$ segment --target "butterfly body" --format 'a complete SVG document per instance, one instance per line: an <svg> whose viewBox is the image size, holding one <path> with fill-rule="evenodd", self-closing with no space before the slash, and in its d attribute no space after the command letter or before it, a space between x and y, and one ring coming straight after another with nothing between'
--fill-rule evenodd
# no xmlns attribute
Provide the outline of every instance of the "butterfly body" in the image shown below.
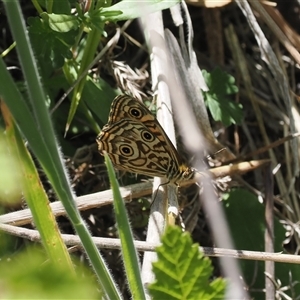
<svg viewBox="0 0 300 300"><path fill-rule="evenodd" d="M184 164L177 151L162 128L159 123L149 110L141 103L133 98L124 95L115 97L112 103L108 122L103 128L97 138L98 148L100 152L106 151L114 165L118 169L145 175L166 178L168 181L176 184L183 180L187 180L192 178L194 174L193 170Z"/></svg>

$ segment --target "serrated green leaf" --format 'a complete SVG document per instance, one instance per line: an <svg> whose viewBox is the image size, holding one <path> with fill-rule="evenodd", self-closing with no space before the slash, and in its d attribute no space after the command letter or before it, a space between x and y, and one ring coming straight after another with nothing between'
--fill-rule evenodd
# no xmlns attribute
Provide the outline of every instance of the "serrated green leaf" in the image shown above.
<svg viewBox="0 0 300 300"><path fill-rule="evenodd" d="M38 17L33 17L28 19L29 27L29 34L32 45L37 58L38 58L40 67L44 76L49 72L53 72L53 69L59 68L63 66L65 58L69 59L73 58L70 49L73 44L75 40L76 35L76 31L72 30L66 33L58 32L52 30L47 22L43 20Z"/></svg>
<svg viewBox="0 0 300 300"><path fill-rule="evenodd" d="M212 268L210 260L200 252L197 244L192 244L191 236L187 233L182 233L179 228L169 226L162 238L162 245L156 249L158 257L158 261L153 264L153 271L156 277L156 281L149 286L149 290L154 299L220 299L224 297L225 282L222 278L211 282L208 280L212 274Z"/></svg>
<svg viewBox="0 0 300 300"><path fill-rule="evenodd" d="M203 92L205 101L215 121L220 121L226 126L240 123L243 117L242 110L242 105L234 102L227 96L237 93L238 89L235 83L234 77L230 75L218 68L216 68L211 74L204 70L202 72L209 89L209 92Z"/></svg>
<svg viewBox="0 0 300 300"><path fill-rule="evenodd" d="M208 86L212 92L218 95L223 96L234 94L238 92L238 89L236 85L235 86L235 81L234 77L220 69L221 68L216 68L210 73L209 73L205 70L202 71L203 75Z"/></svg>
<svg viewBox="0 0 300 300"><path fill-rule="evenodd" d="M231 101L227 99L218 97L218 95L210 94L210 92L207 92L205 96L205 100L208 107L215 121L220 121L226 126L228 126L232 124L237 124L241 122L243 116L242 113L242 105Z"/></svg>

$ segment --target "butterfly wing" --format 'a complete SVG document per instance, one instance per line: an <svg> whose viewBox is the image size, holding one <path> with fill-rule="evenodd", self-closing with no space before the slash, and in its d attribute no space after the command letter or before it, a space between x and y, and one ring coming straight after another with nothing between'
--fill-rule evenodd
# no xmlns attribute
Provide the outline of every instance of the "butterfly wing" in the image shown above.
<svg viewBox="0 0 300 300"><path fill-rule="evenodd" d="M110 126L115 123L125 118L135 121L140 122L146 127L160 140L162 144L165 144L165 150L175 162L178 166L183 165L183 162L176 149L155 117L141 102L127 95L119 95L113 100L110 113L109 120L107 125Z"/></svg>
<svg viewBox="0 0 300 300"><path fill-rule="evenodd" d="M98 135L97 140L100 153L104 150L107 152L116 168L149 176L156 176L166 178L171 182L177 183L184 179L189 179L193 177L194 171L185 165L174 146L153 114L140 102L133 98L126 95L120 95L115 98L112 103L108 123L103 127L102 132Z"/></svg>
<svg viewBox="0 0 300 300"><path fill-rule="evenodd" d="M156 132L144 125L143 123L135 121L131 119L124 119L110 125L105 126L97 138L98 148L101 153L105 149L116 168L127 171L142 174L149 176L155 176L167 178L169 173L179 169L169 152L169 144L165 141L161 141L157 136Z"/></svg>
<svg viewBox="0 0 300 300"><path fill-rule="evenodd" d="M143 122L147 120L152 121L157 121L155 117L142 103L135 99L129 96L125 95L118 95L113 101L111 105L110 115L109 116L108 125L115 123L121 120L126 118L141 122Z"/></svg>

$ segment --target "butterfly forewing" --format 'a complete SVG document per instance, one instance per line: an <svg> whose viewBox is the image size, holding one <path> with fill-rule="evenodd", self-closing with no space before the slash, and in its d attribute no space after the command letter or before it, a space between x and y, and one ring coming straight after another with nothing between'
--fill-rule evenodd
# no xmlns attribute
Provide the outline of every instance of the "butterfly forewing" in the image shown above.
<svg viewBox="0 0 300 300"><path fill-rule="evenodd" d="M156 118L153 115L142 103L138 101L133 98L126 95L118 95L113 101L111 105L111 109L108 122L108 125L114 123L115 123L125 118L126 118L141 122L143 123L147 120L154 122L157 122Z"/></svg>
<svg viewBox="0 0 300 300"><path fill-rule="evenodd" d="M166 145L165 148L169 149L169 153L173 160L179 165L183 164L181 159L177 151L161 126L155 117L142 103L138 101L133 98L126 95L118 95L113 101L111 106L111 110L109 118L108 125L116 122L125 118L128 118L135 121L143 123L146 127L151 128L151 130L157 137L160 141Z"/></svg>

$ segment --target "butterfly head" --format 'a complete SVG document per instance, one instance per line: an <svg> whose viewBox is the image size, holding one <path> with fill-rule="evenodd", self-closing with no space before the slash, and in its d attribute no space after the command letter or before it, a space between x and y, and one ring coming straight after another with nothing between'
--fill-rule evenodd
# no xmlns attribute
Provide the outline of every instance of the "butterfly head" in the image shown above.
<svg viewBox="0 0 300 300"><path fill-rule="evenodd" d="M172 177L168 178L170 182L174 183L179 186L181 181L187 181L193 179L193 178L195 174L195 169L187 166L188 165L182 164L178 167L177 173L174 177L174 173Z"/></svg>
<svg viewBox="0 0 300 300"><path fill-rule="evenodd" d="M190 167L184 166L183 170L182 171L182 179L185 180L189 180L193 178L195 174L195 169L194 169Z"/></svg>

